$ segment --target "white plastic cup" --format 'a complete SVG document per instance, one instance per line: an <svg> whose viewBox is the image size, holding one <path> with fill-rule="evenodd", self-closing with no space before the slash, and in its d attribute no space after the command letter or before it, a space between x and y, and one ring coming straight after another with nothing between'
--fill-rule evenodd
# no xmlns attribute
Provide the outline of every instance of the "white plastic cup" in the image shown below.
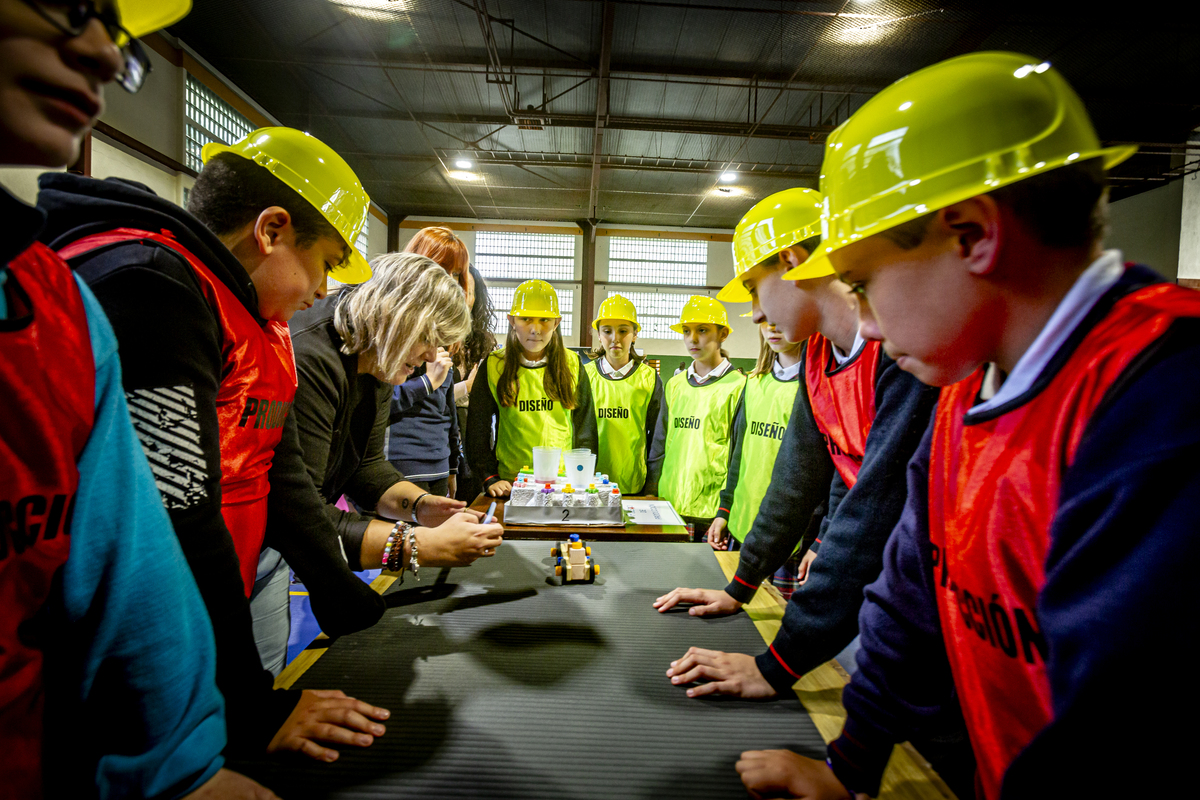
<svg viewBox="0 0 1200 800"><path fill-rule="evenodd" d="M561 448L540 446L536 446L532 448L534 480L541 482L552 482L557 478L561 454Z"/></svg>
<svg viewBox="0 0 1200 800"><path fill-rule="evenodd" d="M586 449L567 450L563 455L567 481L574 484L586 486L593 471L596 456Z"/></svg>

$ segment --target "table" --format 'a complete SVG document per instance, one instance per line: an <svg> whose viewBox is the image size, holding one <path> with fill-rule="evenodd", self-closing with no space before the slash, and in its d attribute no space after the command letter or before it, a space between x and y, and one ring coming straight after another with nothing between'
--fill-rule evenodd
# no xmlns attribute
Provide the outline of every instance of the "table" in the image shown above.
<svg viewBox="0 0 1200 800"><path fill-rule="evenodd" d="M298 757L278 761L236 762L229 765L263 782L285 798L632 798L734 798L746 796L733 765L743 749L786 747L822 758L826 741L839 730L841 677L826 667L807 676L795 695L767 703L727 698L690 699L664 676L667 665L691 645L756 653L764 648L759 629L779 618L778 596L761 589L747 613L710 620L652 610L651 599L677 585L722 585L730 554L715 554L704 544L617 542L599 544L592 549L601 570L595 584L556 585L546 542L508 541L493 557L464 569L446 570L414 587L410 576L403 587L384 575L373 584L387 596L389 610L374 628L311 648L286 669L276 685L300 688L336 688L392 710L388 733L367 749L341 748L341 758L329 766ZM911 758L898 749L881 798L948 798Z"/></svg>
<svg viewBox="0 0 1200 800"><path fill-rule="evenodd" d="M686 542L690 541L686 526L673 526L627 525L618 526L538 525L516 525L504 524L505 540L520 540L527 539L550 540L562 539L573 533L578 533L582 539L594 541L643 541ZM496 517L499 522L504 523L503 510L507 500L495 498L480 494L469 507L485 514L493 500L497 501ZM647 499L654 500L660 498L640 496L636 499Z"/></svg>

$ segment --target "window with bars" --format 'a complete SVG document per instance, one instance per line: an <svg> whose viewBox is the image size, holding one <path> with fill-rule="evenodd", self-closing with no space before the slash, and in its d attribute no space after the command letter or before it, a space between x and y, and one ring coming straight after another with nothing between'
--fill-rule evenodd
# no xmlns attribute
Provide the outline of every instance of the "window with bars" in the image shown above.
<svg viewBox="0 0 1200 800"><path fill-rule="evenodd" d="M574 281L576 236L572 234L553 234L495 231L478 231L476 235L474 264L485 278L522 281L535 278L551 281Z"/></svg>
<svg viewBox="0 0 1200 800"><path fill-rule="evenodd" d="M371 220L369 212L364 222L363 226L355 242L355 247L364 258L370 259L369 248L369 231Z"/></svg>
<svg viewBox="0 0 1200 800"><path fill-rule="evenodd" d="M507 335L509 328L507 316L512 306L512 300L516 287L495 286L488 284L487 291L494 308L493 315L494 324L493 329L496 334L498 342L503 343ZM560 330L563 338L574 336L573 317L574 288L555 287L562 319Z"/></svg>
<svg viewBox="0 0 1200 800"><path fill-rule="evenodd" d="M651 239L620 237L611 237L609 241L609 278L610 282L680 286L705 286L707 279L707 264L708 242L695 240Z"/></svg>
<svg viewBox="0 0 1200 800"><path fill-rule="evenodd" d="M202 168L201 151L204 145L215 141L230 145L243 138L255 129L254 124L191 75L187 73L185 95L185 128L184 163L199 172Z"/></svg>
<svg viewBox="0 0 1200 800"><path fill-rule="evenodd" d="M641 327L639 337L659 339L678 339L680 335L670 330L669 326L678 323L683 306L691 295L683 293L677 293L610 291L607 296L618 294L632 302L637 311L638 321Z"/></svg>

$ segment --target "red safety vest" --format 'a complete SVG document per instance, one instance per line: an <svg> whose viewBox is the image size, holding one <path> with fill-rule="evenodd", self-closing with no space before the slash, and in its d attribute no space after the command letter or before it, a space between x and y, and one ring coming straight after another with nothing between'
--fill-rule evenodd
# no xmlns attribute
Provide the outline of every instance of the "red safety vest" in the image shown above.
<svg viewBox="0 0 1200 800"><path fill-rule="evenodd" d="M805 381L815 421L824 439L835 467L849 490L854 486L864 457L866 440L875 417L875 382L882 345L876 341L867 341L861 352L848 363L839 367L833 357L832 343L818 332L809 337L806 346Z"/></svg>
<svg viewBox="0 0 1200 800"><path fill-rule="evenodd" d="M297 385L296 369L288 327L283 323L267 322L264 326L204 263L177 241L168 230L157 233L123 228L83 238L58 251L63 258L72 259L98 248L129 241L150 241L166 247L185 257L199 280L201 290L220 322L223 348L222 378L216 400L220 432L222 513L234 542L247 597L253 588L267 520L268 474L275 449L281 439L284 421L292 406Z"/></svg>
<svg viewBox="0 0 1200 800"><path fill-rule="evenodd" d="M69 268L50 249L35 243L9 264L10 278L29 299L10 306L8 323L0 322L0 394L5 400L0 419L0 691L0 796L36 798L42 796L43 684L43 652L24 641L19 628L47 602L55 574L68 559L70 525L79 479L77 464L92 430L95 411L95 366L83 300Z"/></svg>
<svg viewBox="0 0 1200 800"><path fill-rule="evenodd" d="M1036 600L1045 580L1044 566L1063 475L1073 462L1079 442L1098 405L1125 369L1179 317L1200 316L1200 294L1170 284L1155 284L1124 296L1086 336L1051 382L1026 403L995 418L967 424L963 415L975 404L983 379L983 370L941 392L934 423L929 474L929 531L934 550L939 614L950 664L978 764L977 779L987 798L997 798L1007 766L1054 716L1046 667L1047 645L1036 616Z"/></svg>

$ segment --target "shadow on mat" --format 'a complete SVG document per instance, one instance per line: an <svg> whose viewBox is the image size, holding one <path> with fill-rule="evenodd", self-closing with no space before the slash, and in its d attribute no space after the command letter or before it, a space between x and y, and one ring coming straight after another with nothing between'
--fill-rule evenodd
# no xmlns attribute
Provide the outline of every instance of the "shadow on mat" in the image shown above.
<svg viewBox="0 0 1200 800"><path fill-rule="evenodd" d="M486 667L514 681L530 686L549 686L563 681L598 658L608 645L598 631L591 626L559 623L530 623L517 622L501 624L483 631L463 650Z"/></svg>

